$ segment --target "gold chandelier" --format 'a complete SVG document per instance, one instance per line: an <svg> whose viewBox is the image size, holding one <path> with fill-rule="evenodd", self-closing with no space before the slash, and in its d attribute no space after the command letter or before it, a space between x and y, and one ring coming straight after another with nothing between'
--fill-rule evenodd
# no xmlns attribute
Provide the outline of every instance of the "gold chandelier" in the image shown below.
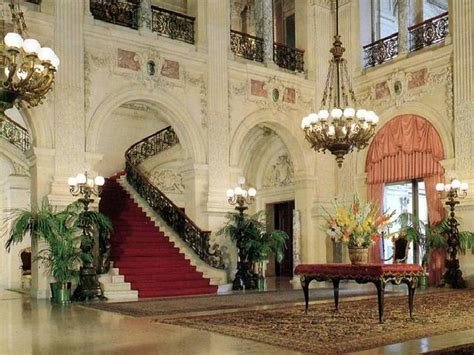
<svg viewBox="0 0 474 355"><path fill-rule="evenodd" d="M51 48L46 47L42 47L38 41L29 37L24 17L19 5L15 6L14 0L9 5L11 12L14 31L6 34L3 42L0 46L0 63L4 70L0 70L0 79L3 85L0 89L0 120L1 120L5 110L11 108L15 103L24 102L30 107L36 106L42 102L46 95L52 88L55 76L60 60Z"/></svg>
<svg viewBox="0 0 474 355"><path fill-rule="evenodd" d="M333 56L330 63L324 91L320 109L318 113L312 113L303 118L301 125L305 133L305 137L310 143L312 148L319 153L329 151L336 157L337 165L341 167L345 156L356 148L360 150L366 147L374 134L376 125L379 119L375 113L359 107L357 102L348 71L347 62L342 56L345 50L340 39L338 24L338 0L336 0L336 33L333 47L330 51Z"/></svg>

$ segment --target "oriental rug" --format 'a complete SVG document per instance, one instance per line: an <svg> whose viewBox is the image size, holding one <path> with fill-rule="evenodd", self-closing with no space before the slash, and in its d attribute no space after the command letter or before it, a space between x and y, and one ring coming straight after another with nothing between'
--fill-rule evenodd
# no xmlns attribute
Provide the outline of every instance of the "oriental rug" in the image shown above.
<svg viewBox="0 0 474 355"><path fill-rule="evenodd" d="M147 299L131 302L115 302L82 304L81 306L138 317L162 316L198 312L203 312L238 309L260 306L269 306L283 304L291 304L304 302L303 290L299 289L297 290L267 291L263 292L253 291L245 293L238 293L223 295L213 295L151 299ZM340 295L342 298L356 296L368 296L375 297L375 287L369 287L364 289L340 289ZM333 299L333 289L310 289L310 296L311 301L326 299ZM394 292L386 292L387 295Z"/></svg>
<svg viewBox="0 0 474 355"><path fill-rule="evenodd" d="M263 310L243 311L210 315L156 320L168 324L190 327L269 344L307 353L326 354L336 354L369 349L419 338L474 328L474 290L419 294L415 296L414 320L410 320L406 296L385 297L385 324L378 324L377 303L376 299L348 300L340 301L339 312L335 312L333 302L320 303L310 305L308 314L304 314L304 306L292 306Z"/></svg>

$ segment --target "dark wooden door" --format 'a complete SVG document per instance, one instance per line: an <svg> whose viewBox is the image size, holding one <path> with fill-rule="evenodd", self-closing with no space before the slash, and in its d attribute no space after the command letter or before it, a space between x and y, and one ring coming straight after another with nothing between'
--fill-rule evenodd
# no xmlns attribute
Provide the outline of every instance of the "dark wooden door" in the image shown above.
<svg viewBox="0 0 474 355"><path fill-rule="evenodd" d="M280 276L293 277L293 247L292 249L293 241L293 211L295 207L294 201L286 201L288 202L278 203L274 205L274 221L275 223L274 228L284 231L288 234L289 238L286 244L285 255L283 261L279 263L275 261L275 275Z"/></svg>

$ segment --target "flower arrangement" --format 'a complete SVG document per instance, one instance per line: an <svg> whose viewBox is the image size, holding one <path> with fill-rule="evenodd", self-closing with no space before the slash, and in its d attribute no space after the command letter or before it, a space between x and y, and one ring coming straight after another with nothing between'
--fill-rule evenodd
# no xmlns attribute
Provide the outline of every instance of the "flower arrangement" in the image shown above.
<svg viewBox="0 0 474 355"><path fill-rule="evenodd" d="M352 204L349 208L341 205L336 201L334 203L335 214L330 216L329 212L323 227L329 237L334 241L338 243L346 243L350 247L366 248L372 245L379 236L379 230L387 225L394 212L390 213L379 213L378 207L373 203L360 203L358 196L354 196Z"/></svg>

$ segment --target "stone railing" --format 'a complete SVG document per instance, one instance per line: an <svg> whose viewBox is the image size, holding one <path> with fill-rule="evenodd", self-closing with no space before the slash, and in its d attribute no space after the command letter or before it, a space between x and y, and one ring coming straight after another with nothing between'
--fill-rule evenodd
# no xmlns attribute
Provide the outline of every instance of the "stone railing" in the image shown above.
<svg viewBox="0 0 474 355"><path fill-rule="evenodd" d="M273 60L279 67L293 71L300 72L304 72L304 50L296 48L280 43L273 43Z"/></svg>
<svg viewBox="0 0 474 355"><path fill-rule="evenodd" d="M94 19L134 29L138 29L139 10L140 6L138 1L128 0L130 1L108 0L90 0L90 11Z"/></svg>
<svg viewBox="0 0 474 355"><path fill-rule="evenodd" d="M429 19L419 24L417 24L408 28L410 41L410 51L415 51L420 49L442 41L448 34L449 26L448 11L439 15Z"/></svg>
<svg viewBox="0 0 474 355"><path fill-rule="evenodd" d="M366 68L375 66L386 62L392 59L398 55L398 32L391 35L376 41L367 45L363 46L364 58L364 67Z"/></svg>
<svg viewBox="0 0 474 355"><path fill-rule="evenodd" d="M30 149L31 145L31 137L27 130L13 121L9 119L2 119L0 122L0 136L24 152Z"/></svg>
<svg viewBox="0 0 474 355"><path fill-rule="evenodd" d="M138 169L138 165L146 159L159 153L171 148L180 142L171 125L131 146L125 153L127 181L148 204L179 236L199 257L202 260L214 268L223 269L225 267L222 254L217 243L211 247L209 239L211 232L202 230L177 206L163 193L155 186L150 182L149 178Z"/></svg>
<svg viewBox="0 0 474 355"><path fill-rule="evenodd" d="M259 62L263 62L263 46L264 44L263 39L249 34L233 30L230 30L230 43L232 52L237 56L242 57L246 59Z"/></svg>
<svg viewBox="0 0 474 355"><path fill-rule="evenodd" d="M185 42L187 43L194 44L194 26L195 18L193 17L155 6L152 6L152 31L158 34L158 35Z"/></svg>

